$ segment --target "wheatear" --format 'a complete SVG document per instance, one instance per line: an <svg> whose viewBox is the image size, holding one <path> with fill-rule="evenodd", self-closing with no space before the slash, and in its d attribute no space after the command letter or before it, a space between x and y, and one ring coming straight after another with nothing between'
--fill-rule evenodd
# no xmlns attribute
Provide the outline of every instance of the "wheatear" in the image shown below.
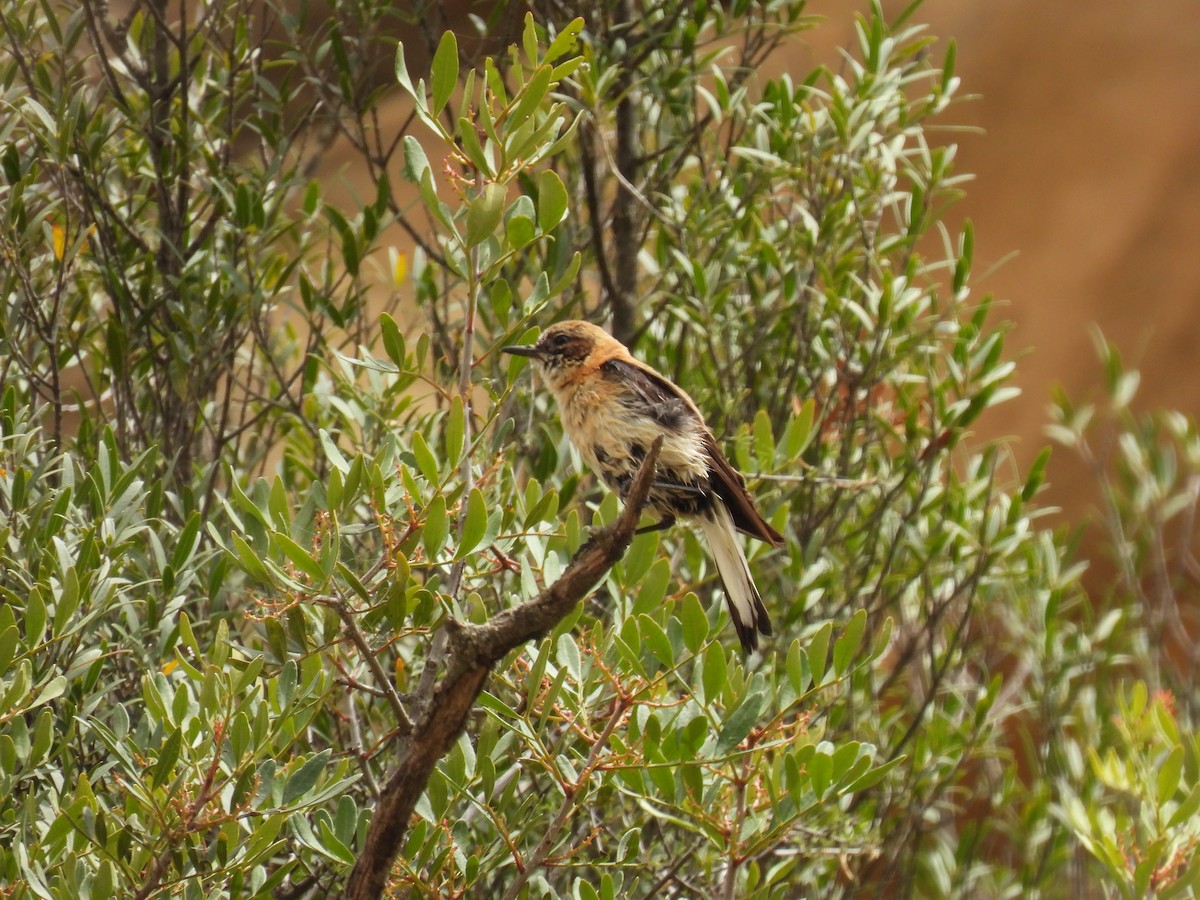
<svg viewBox="0 0 1200 900"><path fill-rule="evenodd" d="M726 592L728 609L744 650L749 653L757 648L758 634L771 635L769 617L751 575L737 531L777 546L784 543L783 537L759 514L741 476L722 454L696 405L684 391L647 365L633 358L622 344L600 328L585 321L563 321L548 328L534 345L508 346L502 351L531 358L557 400L566 434L590 467L623 499L648 448L659 434L665 438L645 510L660 519L650 530L669 527L678 518L695 521L705 534Z"/></svg>

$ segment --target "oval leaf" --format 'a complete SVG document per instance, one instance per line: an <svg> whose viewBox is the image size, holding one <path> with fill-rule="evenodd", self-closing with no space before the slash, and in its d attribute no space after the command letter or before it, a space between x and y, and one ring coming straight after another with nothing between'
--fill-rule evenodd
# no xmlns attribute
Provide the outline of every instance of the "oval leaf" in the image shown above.
<svg viewBox="0 0 1200 900"><path fill-rule="evenodd" d="M437 116L445 106L453 92L458 80L459 70L459 59L456 39L453 32L447 31L443 36L434 57L431 70L432 104L430 114Z"/></svg>
<svg viewBox="0 0 1200 900"><path fill-rule="evenodd" d="M538 223L543 232L550 232L562 222L566 214L568 203L568 196L565 188L557 173L551 170L543 170L538 177Z"/></svg>
<svg viewBox="0 0 1200 900"><path fill-rule="evenodd" d="M486 532L488 523L486 506L482 492L477 488L473 487L468 497L466 514L464 520L462 538L458 549L457 558L462 557L477 547Z"/></svg>
<svg viewBox="0 0 1200 900"><path fill-rule="evenodd" d="M495 183L487 184L482 193L470 202L467 213L467 246L472 247L481 243L493 234L499 225L503 213L506 190L502 185Z"/></svg>

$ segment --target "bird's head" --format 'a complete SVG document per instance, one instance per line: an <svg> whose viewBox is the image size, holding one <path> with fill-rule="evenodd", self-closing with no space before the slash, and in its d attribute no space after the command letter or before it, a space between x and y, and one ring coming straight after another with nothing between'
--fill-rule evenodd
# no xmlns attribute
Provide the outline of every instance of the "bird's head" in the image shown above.
<svg viewBox="0 0 1200 900"><path fill-rule="evenodd" d="M624 351L623 346L602 329L588 322L576 320L570 320L554 324L544 331L535 344L502 347L502 352L528 357L532 359L552 390L556 390L566 382L572 374L589 361L595 362L598 356L604 359Z"/></svg>

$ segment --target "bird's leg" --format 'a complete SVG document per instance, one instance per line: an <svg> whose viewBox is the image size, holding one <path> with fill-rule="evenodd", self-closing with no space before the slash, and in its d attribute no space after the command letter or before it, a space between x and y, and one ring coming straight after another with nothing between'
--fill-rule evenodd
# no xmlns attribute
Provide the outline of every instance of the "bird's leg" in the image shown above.
<svg viewBox="0 0 1200 900"><path fill-rule="evenodd" d="M638 535L655 532L669 528L675 523L676 519L674 515L668 515L656 523L636 529L634 534Z"/></svg>
<svg viewBox="0 0 1200 900"><path fill-rule="evenodd" d="M706 491L698 486L681 482L656 478L651 485L651 491L663 491L677 494L682 493L702 497L706 496ZM676 522L676 515L668 513L661 518L659 522L635 530L635 535L639 535L664 530L671 527Z"/></svg>
<svg viewBox="0 0 1200 900"><path fill-rule="evenodd" d="M652 483L651 490L664 490L688 493L701 497L706 496L707 492L704 488L694 485L676 481L670 481L656 478Z"/></svg>

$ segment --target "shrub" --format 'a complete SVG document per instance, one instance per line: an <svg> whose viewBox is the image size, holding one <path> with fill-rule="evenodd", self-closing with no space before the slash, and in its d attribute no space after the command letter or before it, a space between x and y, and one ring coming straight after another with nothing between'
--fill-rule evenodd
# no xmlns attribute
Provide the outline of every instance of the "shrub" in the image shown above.
<svg viewBox="0 0 1200 900"><path fill-rule="evenodd" d="M536 4L508 53L473 60L453 33L430 35L428 78L410 70L411 35L394 69L415 114L395 130L382 117L373 54L394 22L383 3L339 4L328 22L237 3L205 6L200 24L175 22L158 2L117 23L92 0L79 8L18 0L5 9L0 73L11 115L0 128L3 271L0 554L0 879L13 896L376 895L383 889L513 896L1056 894L1062 885L1184 892L1193 882L1194 741L1166 698L1132 686L1116 708L1101 693L1127 646L1085 600L1078 569L1035 505L1045 456L1019 480L1003 466L1003 448L972 442L972 423L1012 394L1002 332L971 288L972 228L951 234L939 217L960 188L952 147L928 139L957 91L952 43L942 52L909 19L867 11L840 68L758 81L751 74L788 35L815 24L797 3L601 5L584 21ZM499 349L566 315L609 319L621 339L692 393L788 547L752 556L777 632L758 658L736 651L705 550L686 528L632 537L635 518L579 471L547 399ZM343 134L374 178L376 194L353 210L333 207L322 184L307 180L309 139L323 128ZM1137 813L1110 809L1114 789L1147 798ZM388 244L398 223L417 245L411 256Z"/></svg>

